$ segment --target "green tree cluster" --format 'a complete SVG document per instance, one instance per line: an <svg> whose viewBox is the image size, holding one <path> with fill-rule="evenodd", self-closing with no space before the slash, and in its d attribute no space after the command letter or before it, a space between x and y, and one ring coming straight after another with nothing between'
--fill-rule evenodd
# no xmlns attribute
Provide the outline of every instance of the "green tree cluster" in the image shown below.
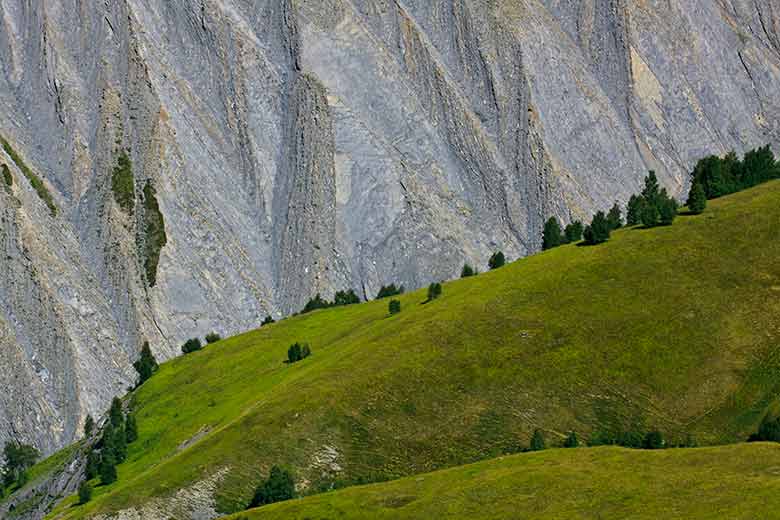
<svg viewBox="0 0 780 520"><path fill-rule="evenodd" d="M583 224L579 221L574 221L569 224L562 230L558 221L555 217L551 217L545 224L542 238L543 246L543 250L547 250L552 248L571 243L575 243L581 240L583 235Z"/></svg>
<svg viewBox="0 0 780 520"><path fill-rule="evenodd" d="M538 451L546 449L546 444L545 439L543 433L540 429L536 429L533 433L530 444L530 451Z"/></svg>
<svg viewBox="0 0 780 520"><path fill-rule="evenodd" d="M221 335L213 331L207 334L206 333L205 339L208 345L209 344L216 343L222 339Z"/></svg>
<svg viewBox="0 0 780 520"><path fill-rule="evenodd" d="M20 488L27 482L28 476L27 472L30 467L34 465L40 456L39 452L34 446L15 441L11 441L6 443L3 450L4 468L2 475L2 480L3 488L7 488L15 485Z"/></svg>
<svg viewBox="0 0 780 520"><path fill-rule="evenodd" d="M254 495L248 507L253 508L295 498L296 494L294 479L290 471L277 466L273 466L267 479L256 488Z"/></svg>
<svg viewBox="0 0 780 520"><path fill-rule="evenodd" d="M376 299L380 299L388 297L396 296L404 293L404 286L402 285L398 287L393 283L387 285L383 285L380 289L377 295Z"/></svg>
<svg viewBox="0 0 780 520"><path fill-rule="evenodd" d="M590 225L585 228L583 235L584 235L585 243L589 245L595 245L605 242L610 239L611 228L606 216L602 211L598 211L594 216Z"/></svg>
<svg viewBox="0 0 780 520"><path fill-rule="evenodd" d="M338 306L350 305L360 303L360 299L353 289L336 292L333 303L325 299L318 293L308 301L301 312L301 314L305 314L315 310L328 308Z"/></svg>
<svg viewBox="0 0 780 520"><path fill-rule="evenodd" d="M297 342L288 348L288 355L287 362L291 364L303 360L311 355L311 350L307 342L302 344Z"/></svg>
<svg viewBox="0 0 780 520"><path fill-rule="evenodd" d="M750 435L748 439L749 442L761 441L774 442L780 442L780 417L774 418L765 417L762 421L756 433Z"/></svg>
<svg viewBox="0 0 780 520"><path fill-rule="evenodd" d="M200 338L190 338L182 345L181 350L185 354L187 354L201 350L203 348Z"/></svg>
<svg viewBox="0 0 780 520"><path fill-rule="evenodd" d="M647 227L654 227L660 225L671 225L678 214L678 202L668 194L665 188L660 188L655 171L650 171L645 179L642 192L631 196L626 209L626 223L629 227L641 224ZM616 205L613 210L620 211Z"/></svg>
<svg viewBox="0 0 780 520"><path fill-rule="evenodd" d="M746 189L767 181L780 178L780 162L776 162L774 155L770 147L766 145L746 152L742 160L732 151L722 158L714 155L703 158L698 162L693 171L693 184L697 183L701 185L708 200Z"/></svg>

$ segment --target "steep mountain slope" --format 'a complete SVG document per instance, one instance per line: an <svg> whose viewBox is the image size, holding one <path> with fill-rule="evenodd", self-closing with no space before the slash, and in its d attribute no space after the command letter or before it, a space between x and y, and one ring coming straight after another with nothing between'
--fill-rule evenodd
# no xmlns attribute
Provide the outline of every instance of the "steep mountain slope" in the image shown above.
<svg viewBox="0 0 780 520"><path fill-rule="evenodd" d="M0 396L0 443L11 437L33 442L47 453L79 436L85 413L97 413L134 379L130 364L146 339L162 359L174 356L182 339L214 329L226 335L252 328L266 315L296 311L312 294L351 286L368 297L389 280L415 287L456 274L463 260L475 262L499 247L515 258L538 250L541 224L551 214L566 220L626 199L650 167L675 194L682 192L691 163L705 154L780 142L778 10L771 0L620 1L616 0L200 0L32 1L0 0L0 134L9 144L0 155L16 182L0 194L0 384L14 391ZM124 149L132 167L117 168Z"/></svg>
<svg viewBox="0 0 780 520"><path fill-rule="evenodd" d="M700 519L725 518L734 519L775 518L780 500L777 476L780 450L777 445L754 444L692 449L678 449L652 452L611 448L560 450L511 456L387 483L349 489L269 506L230 517L235 520L373 519L465 518L476 519L517 518L569 519L656 519L661 518Z"/></svg>
<svg viewBox="0 0 780 520"><path fill-rule="evenodd" d="M124 509L126 518L213 516L245 507L255 486L275 463L291 466L305 493L336 485L399 477L475 461L526 447L534 428L544 429L549 443L560 442L572 428L584 439L602 433L660 429L673 444L691 435L704 444L744 440L777 403L780 386L780 270L779 259L780 181L712 202L703 216L681 217L669 228L619 230L609 243L594 247L563 246L479 276L444 284L442 297L426 304L420 291L401 296L403 312L390 318L385 300L298 316L212 345L201 351L167 363L131 397L141 436L130 448L128 461L119 466L119 482L96 488L95 500L78 508L68 499L52 518L82 518ZM288 346L297 340L311 343L313 356L292 366L284 363Z"/></svg>

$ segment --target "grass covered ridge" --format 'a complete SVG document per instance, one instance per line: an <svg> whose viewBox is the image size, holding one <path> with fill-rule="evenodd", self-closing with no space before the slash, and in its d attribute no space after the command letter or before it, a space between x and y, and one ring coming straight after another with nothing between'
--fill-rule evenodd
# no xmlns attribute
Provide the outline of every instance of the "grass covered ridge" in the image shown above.
<svg viewBox="0 0 780 520"><path fill-rule="evenodd" d="M711 202L704 215L679 218L672 227L619 230L608 243L595 247L562 246L476 277L445 283L441 297L424 305L425 290L399 295L403 312L390 318L386 300L313 312L216 343L165 365L133 395L140 438L130 446L128 460L120 466L118 483L96 487L93 502L76 508L71 497L51 517L79 518L145 503L151 497L165 497L227 468L215 494L220 512L241 510L274 463L290 467L308 492L355 483L396 478L495 457L527 445L534 428L544 429L548 445L562 443L567 431L575 430L583 440L605 431L660 429L673 443L692 433L701 444L741 441L755 430L780 391L780 236L780 181ZM285 365L287 349L293 342L309 342L313 355L297 364ZM575 457L602 453L616 457L624 451L576 450Z"/></svg>
<svg viewBox="0 0 780 520"><path fill-rule="evenodd" d="M357 487L263 507L233 516L228 520L380 519L467 518L472 520L506 518L582 519L621 520L626 518L654 520L664 518L704 519L721 518L738 519L775 518L780 504L780 447L776 444L741 444L707 448L646 451L611 447L550 450L506 457L386 483Z"/></svg>

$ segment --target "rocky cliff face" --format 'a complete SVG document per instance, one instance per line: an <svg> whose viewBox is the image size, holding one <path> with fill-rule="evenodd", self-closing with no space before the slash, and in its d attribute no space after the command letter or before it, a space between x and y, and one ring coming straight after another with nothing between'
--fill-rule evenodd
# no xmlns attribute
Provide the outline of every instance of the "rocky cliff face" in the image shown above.
<svg viewBox="0 0 780 520"><path fill-rule="evenodd" d="M627 199L650 168L673 193L683 194L691 165L702 155L780 143L780 5L774 0L131 0L84 1L0 0L0 135L6 141L0 161L8 165L13 182L0 191L0 441L13 437L34 443L47 453L79 436L85 414L98 414L134 380L131 364L146 339L160 359L174 356L182 339L214 330L226 335L257 326L266 314L280 315L299 309L310 296L350 287L368 298L389 281L413 287L456 275L465 260L480 266L494 249L502 249L513 259L539 249L542 222L552 214L567 222Z"/></svg>

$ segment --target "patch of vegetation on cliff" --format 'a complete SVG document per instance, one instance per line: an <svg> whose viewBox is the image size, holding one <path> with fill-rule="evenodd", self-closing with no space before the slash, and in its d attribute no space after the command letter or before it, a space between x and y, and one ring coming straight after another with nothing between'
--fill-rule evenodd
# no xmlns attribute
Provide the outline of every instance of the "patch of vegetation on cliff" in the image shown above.
<svg viewBox="0 0 780 520"><path fill-rule="evenodd" d="M13 185L13 178L9 168L6 164L1 164L0 169L1 169L6 191L11 194L11 188Z"/></svg>
<svg viewBox="0 0 780 520"><path fill-rule="evenodd" d="M51 195L42 179L33 172L27 165L21 157L4 137L0 135L0 143L5 151L28 180L39 197L48 207L52 216L56 216L57 212L57 208Z"/></svg>
<svg viewBox="0 0 780 520"><path fill-rule="evenodd" d="M149 288L156 285L157 269L162 248L166 245L167 241L164 218L160 210L156 195L156 189L148 179L143 190L143 201L144 207L142 229L143 236L139 236L138 241Z"/></svg>
<svg viewBox="0 0 780 520"><path fill-rule="evenodd" d="M117 163L112 172L111 181L112 190L115 200L122 210L131 215L133 214L135 203L135 197L134 178L132 170L132 162L126 151L122 150L117 158Z"/></svg>

